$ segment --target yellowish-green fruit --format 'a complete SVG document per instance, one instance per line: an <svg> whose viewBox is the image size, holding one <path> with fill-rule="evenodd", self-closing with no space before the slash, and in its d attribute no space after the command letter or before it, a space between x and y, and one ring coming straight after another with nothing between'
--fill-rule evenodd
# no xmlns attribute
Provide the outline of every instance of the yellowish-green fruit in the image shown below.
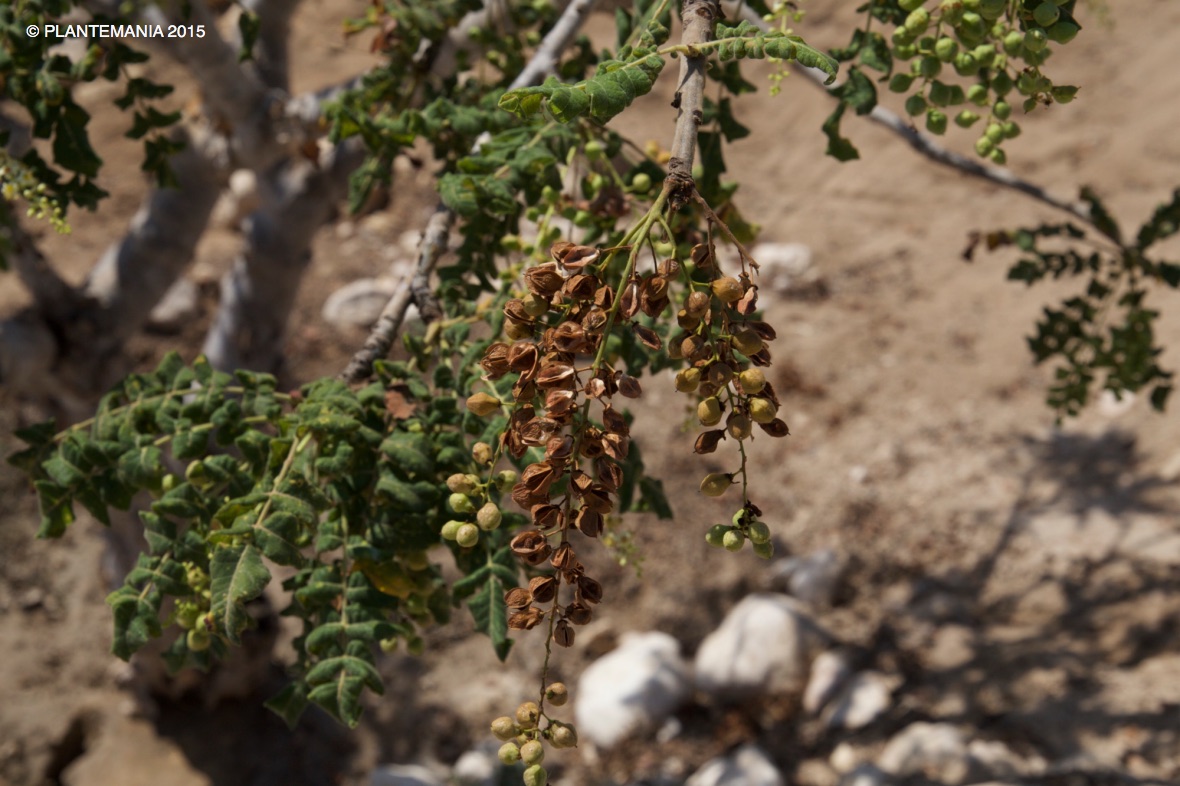
<svg viewBox="0 0 1180 786"><path fill-rule="evenodd" d="M469 480L469 475L462 473L455 473L448 477L446 484L448 489L453 493L470 494L475 491L475 487Z"/></svg>
<svg viewBox="0 0 1180 786"><path fill-rule="evenodd" d="M551 684L546 688L545 693L546 700L555 706L564 706L568 701L569 696L567 686L561 682L556 682Z"/></svg>
<svg viewBox="0 0 1180 786"><path fill-rule="evenodd" d="M573 726L563 723L557 722L550 728L550 738L554 748L560 749L576 747L577 743L577 736L576 731Z"/></svg>
<svg viewBox="0 0 1180 786"><path fill-rule="evenodd" d="M514 720L507 716L501 716L492 721L491 728L492 734L502 741L510 740L518 734L518 730Z"/></svg>
<svg viewBox="0 0 1180 786"><path fill-rule="evenodd" d="M718 279L712 282L712 290L715 296L723 302L727 303L731 303L740 299L744 293L741 285L736 278L726 276Z"/></svg>
<svg viewBox="0 0 1180 786"><path fill-rule="evenodd" d="M716 547L722 547L724 537L726 532L730 531L731 528L722 524L715 524L706 532L706 542L710 545Z"/></svg>
<svg viewBox="0 0 1180 786"><path fill-rule="evenodd" d="M698 404L697 413L700 423L705 426L714 426L720 422L722 414L720 403L716 397L710 397L703 400Z"/></svg>
<svg viewBox="0 0 1180 786"><path fill-rule="evenodd" d="M727 551L734 552L740 551L744 545L745 541L745 536L739 531L735 529L730 529L725 535L723 539L723 546Z"/></svg>
<svg viewBox="0 0 1180 786"><path fill-rule="evenodd" d="M198 625L187 632L186 637L186 644L191 651L198 652L207 650L211 644L211 634L201 626Z"/></svg>
<svg viewBox="0 0 1180 786"><path fill-rule="evenodd" d="M523 774L523 780L524 786L547 786L547 773L543 766L538 764L528 767Z"/></svg>
<svg viewBox="0 0 1180 786"><path fill-rule="evenodd" d="M732 484L731 478L727 475L723 473L711 473L702 480L700 487L700 491L707 496L714 497L718 497L724 494Z"/></svg>
<svg viewBox="0 0 1180 786"><path fill-rule="evenodd" d="M517 708L515 716L517 724L522 728L526 730L536 728L540 715L538 704L532 701L523 703Z"/></svg>
<svg viewBox="0 0 1180 786"><path fill-rule="evenodd" d="M474 512L474 505L470 498L464 493L456 492L450 495L448 499L448 505L454 512L462 514Z"/></svg>
<svg viewBox="0 0 1180 786"><path fill-rule="evenodd" d="M761 544L753 544L753 551L759 558L768 559L772 557L774 552L773 544L769 541Z"/></svg>
<svg viewBox="0 0 1180 786"><path fill-rule="evenodd" d="M465 523L457 530L455 540L462 548L469 548L475 546L479 540L479 529L476 525L469 523Z"/></svg>
<svg viewBox="0 0 1180 786"><path fill-rule="evenodd" d="M676 375L675 382L675 387L678 392L687 393L695 391L699 385L701 377L701 372L699 368L694 367L682 370Z"/></svg>
<svg viewBox="0 0 1180 786"><path fill-rule="evenodd" d="M750 356L755 354L762 349L763 345L762 340L754 330L745 329L737 331L733 336L731 341L734 348L743 354Z"/></svg>
<svg viewBox="0 0 1180 786"><path fill-rule="evenodd" d="M496 504L492 502L488 502L480 508L477 514L477 521L480 528L486 531L496 530L500 525L502 520L502 513Z"/></svg>
<svg viewBox="0 0 1180 786"><path fill-rule="evenodd" d="M466 406L469 411L476 415L481 417L489 415L497 411L501 408L501 403L499 399L486 393L478 392L470 396L466 401ZM509 321L508 326L515 324ZM530 334L526 333L522 338Z"/></svg>
<svg viewBox="0 0 1180 786"><path fill-rule="evenodd" d="M756 520L752 522L748 525L748 535L752 543L756 545L769 542L771 536L769 526L764 522Z"/></svg>
<svg viewBox="0 0 1180 786"><path fill-rule="evenodd" d="M472 454L475 461L482 465L487 465L491 464L494 454L494 449L488 443L482 442L476 442L472 448Z"/></svg>
<svg viewBox="0 0 1180 786"><path fill-rule="evenodd" d="M441 529L441 536L446 540L452 541L456 540L459 529L464 526L467 522L456 520L450 520L445 523Z"/></svg>
<svg viewBox="0 0 1180 786"><path fill-rule="evenodd" d="M499 761L506 766L510 766L521 760L521 752L514 742L506 742L500 748L498 752Z"/></svg>
<svg viewBox="0 0 1180 786"><path fill-rule="evenodd" d="M770 400L763 398L751 398L748 407L751 419L760 424L765 424L774 420L777 414L777 408Z"/></svg>
<svg viewBox="0 0 1180 786"><path fill-rule="evenodd" d="M537 740L531 740L520 747L520 755L521 759L527 765L533 765L540 764L544 758L544 750L541 742Z"/></svg>

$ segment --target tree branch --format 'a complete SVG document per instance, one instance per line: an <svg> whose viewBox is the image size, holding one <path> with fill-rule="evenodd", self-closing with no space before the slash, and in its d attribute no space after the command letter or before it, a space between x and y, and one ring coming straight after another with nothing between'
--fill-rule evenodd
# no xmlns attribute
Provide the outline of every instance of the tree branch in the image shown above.
<svg viewBox="0 0 1180 786"><path fill-rule="evenodd" d="M388 353L404 321L410 302L416 303L425 322L442 315L430 292L429 277L441 256L446 252L449 233L456 220L456 214L441 202L428 221L420 244L417 271L409 286L400 289L386 305L362 347L353 357L340 377L351 384L359 383L371 375L373 362ZM573 0L565 9L558 21L549 31L530 60L513 81L509 89L516 89L539 83L555 68L560 55L570 44L592 9L595 0Z"/></svg>
<svg viewBox="0 0 1180 786"><path fill-rule="evenodd" d="M701 122L707 57L696 52L694 46L711 40L716 21L721 15L720 3L716 0L684 0L682 7L683 30L681 44L688 47L688 52L681 60L679 83L674 104L679 110L671 150L668 172L668 187L678 190L693 186L692 171L697 141L697 130ZM688 198L686 193L675 201L681 203Z"/></svg>

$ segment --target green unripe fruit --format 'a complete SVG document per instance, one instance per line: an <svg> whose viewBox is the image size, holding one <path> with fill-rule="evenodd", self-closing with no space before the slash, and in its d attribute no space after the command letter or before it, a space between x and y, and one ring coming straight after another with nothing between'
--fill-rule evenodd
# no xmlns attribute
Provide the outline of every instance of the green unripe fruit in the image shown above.
<svg viewBox="0 0 1180 786"><path fill-rule="evenodd" d="M768 525L764 522L756 520L750 523L748 527L748 535L751 542L756 545L763 544L769 542L771 535Z"/></svg>
<svg viewBox="0 0 1180 786"><path fill-rule="evenodd" d="M518 473L514 470L503 470L497 474L495 481L499 490L504 490L510 487L516 483L518 479Z"/></svg>
<svg viewBox="0 0 1180 786"><path fill-rule="evenodd" d="M899 5L903 11L912 12L921 7L925 0L899 0Z"/></svg>
<svg viewBox="0 0 1180 786"><path fill-rule="evenodd" d="M963 3L958 0L942 0L939 7L940 15L940 22L953 26L958 24L965 9Z"/></svg>
<svg viewBox="0 0 1180 786"><path fill-rule="evenodd" d="M450 495L448 499L448 505L454 512L462 514L474 512L474 505L471 500L465 493L455 492Z"/></svg>
<svg viewBox="0 0 1180 786"><path fill-rule="evenodd" d="M1003 127L997 123L990 123L987 127L984 133L985 137L992 141L994 145L1004 140L1004 134Z"/></svg>
<svg viewBox="0 0 1180 786"><path fill-rule="evenodd" d="M934 49L936 41L935 37L930 35L923 35L917 42L918 49L924 54L931 54Z"/></svg>
<svg viewBox="0 0 1180 786"><path fill-rule="evenodd" d="M527 768L523 774L523 780L524 786L547 786L547 772L541 765L536 764Z"/></svg>
<svg viewBox="0 0 1180 786"><path fill-rule="evenodd" d="M587 157L590 161L595 161L600 160L605 152L605 146L599 140L593 139L586 143L584 150Z"/></svg>
<svg viewBox="0 0 1180 786"><path fill-rule="evenodd" d="M1034 11L1033 16L1035 22L1042 27L1047 28L1057 22L1060 17L1060 11L1056 4L1049 0L1045 0L1038 5Z"/></svg>
<svg viewBox="0 0 1180 786"><path fill-rule="evenodd" d="M905 26L898 26L893 31L891 35L891 40L894 45L899 47L912 44L915 36Z"/></svg>
<svg viewBox="0 0 1180 786"><path fill-rule="evenodd" d="M1055 102L1062 104L1067 104L1074 100L1077 94L1078 88L1074 86L1057 86L1050 89L1050 95Z"/></svg>
<svg viewBox="0 0 1180 786"><path fill-rule="evenodd" d="M993 21L999 18L1003 13L1008 3L1008 0L981 0L979 8L979 14L986 20Z"/></svg>
<svg viewBox="0 0 1180 786"><path fill-rule="evenodd" d="M652 186L652 178L646 173L640 172L631 180L631 186L634 191L641 194L649 191Z"/></svg>
<svg viewBox="0 0 1180 786"><path fill-rule="evenodd" d="M944 63L950 63L959 51L959 46L957 42L949 37L942 37L935 43L934 50L936 56Z"/></svg>
<svg viewBox="0 0 1180 786"><path fill-rule="evenodd" d="M172 473L168 473L161 479L161 487L164 492L170 491L177 487L180 481L179 477Z"/></svg>
<svg viewBox="0 0 1180 786"><path fill-rule="evenodd" d="M507 716L501 716L492 721L491 728L493 735L502 741L510 740L519 733L514 720Z"/></svg>
<svg viewBox="0 0 1180 786"><path fill-rule="evenodd" d="M477 521L480 528L486 531L496 530L500 525L502 520L502 515L500 510L496 504L492 502L488 502L483 505L477 513Z"/></svg>
<svg viewBox="0 0 1180 786"><path fill-rule="evenodd" d="M974 12L978 11L980 4L980 0L962 0L963 9L967 12Z"/></svg>
<svg viewBox="0 0 1180 786"><path fill-rule="evenodd" d="M537 740L531 740L520 746L520 758L527 765L533 765L540 764L544 758L544 750L541 742Z"/></svg>
<svg viewBox="0 0 1180 786"><path fill-rule="evenodd" d="M1010 104L1003 100L997 101L993 108L992 112L995 117L1001 120L1007 120L1011 114L1012 108Z"/></svg>
<svg viewBox="0 0 1180 786"><path fill-rule="evenodd" d="M981 67L986 68L992 66L996 55L996 48L991 44L981 44L973 49L972 53Z"/></svg>
<svg viewBox="0 0 1180 786"><path fill-rule="evenodd" d="M942 65L941 61L937 57L931 56L927 56L922 58L919 62L920 75L928 79L938 76L941 71Z"/></svg>
<svg viewBox="0 0 1180 786"><path fill-rule="evenodd" d="M176 623L182 628L189 631L195 627L201 615L201 610L196 604L190 603L180 603L177 608Z"/></svg>
<svg viewBox="0 0 1180 786"><path fill-rule="evenodd" d="M1060 20L1046 31L1049 39L1055 43L1066 44L1073 40L1077 35L1081 28L1075 23L1065 20Z"/></svg>
<svg viewBox="0 0 1180 786"><path fill-rule="evenodd" d="M951 96L951 90L949 86L942 82L936 80L930 84L929 95L929 102L935 106L944 107L949 103Z"/></svg>
<svg viewBox="0 0 1180 786"><path fill-rule="evenodd" d="M455 520L450 520L445 523L441 529L441 535L445 540L456 541L459 529L464 526L467 522Z"/></svg>
<svg viewBox="0 0 1180 786"><path fill-rule="evenodd" d="M763 398L752 398L749 402L748 407L751 419L760 424L767 424L774 420L777 414L777 408L770 400Z"/></svg>
<svg viewBox="0 0 1180 786"><path fill-rule="evenodd" d="M908 60L916 56L918 52L917 46L911 43L910 44L895 45L894 52L895 58L902 61Z"/></svg>
<svg viewBox="0 0 1180 786"><path fill-rule="evenodd" d="M765 387L767 382L764 372L759 368L750 368L741 372L738 377L738 382L743 393L750 394L756 394L762 391Z"/></svg>
<svg viewBox="0 0 1180 786"><path fill-rule="evenodd" d="M983 35L985 31L985 26L981 14L976 10L969 10L965 11L960 21L960 27L959 32L961 37L965 33L969 33L978 37Z"/></svg>
<svg viewBox="0 0 1180 786"><path fill-rule="evenodd" d="M455 541L463 548L470 548L477 544L479 540L479 528L475 524L465 523L456 531Z"/></svg>
<svg viewBox="0 0 1180 786"><path fill-rule="evenodd" d="M955 120L956 125L963 128L968 128L978 121L980 117L979 115L969 110L963 110L956 115Z"/></svg>
<svg viewBox="0 0 1180 786"><path fill-rule="evenodd" d="M999 166L1005 165L1007 160L1005 151L999 148L994 148L988 155L989 160Z"/></svg>
<svg viewBox="0 0 1180 786"><path fill-rule="evenodd" d="M897 72L891 78L888 86L890 91L897 93L903 93L908 92L914 80L913 75Z"/></svg>
<svg viewBox="0 0 1180 786"><path fill-rule="evenodd" d="M186 643L189 650L196 652L202 652L208 649L211 645L211 634L200 625L189 630L186 635Z"/></svg>
<svg viewBox="0 0 1180 786"><path fill-rule="evenodd" d="M673 243L665 241L659 241L653 244L653 248L659 258L663 258L673 256L675 251L675 246Z"/></svg>
<svg viewBox="0 0 1180 786"><path fill-rule="evenodd" d="M738 530L731 529L725 535L723 539L723 546L727 551L734 552L740 551L743 547L745 542L745 536Z"/></svg>
<svg viewBox="0 0 1180 786"><path fill-rule="evenodd" d="M975 149L978 154L985 157L994 149L994 143L987 137L985 136L978 139L975 144Z"/></svg>
<svg viewBox="0 0 1180 786"><path fill-rule="evenodd" d="M1021 132L1019 124L1014 121L1009 121L1001 124L1004 134L1005 139L1013 139L1019 136Z"/></svg>
<svg viewBox="0 0 1180 786"><path fill-rule="evenodd" d="M976 84L969 87L966 94L967 100L979 106L985 106L989 100L989 89L983 85Z"/></svg>
<svg viewBox="0 0 1180 786"><path fill-rule="evenodd" d="M741 508L732 515L731 519L732 525L736 527L740 526L743 521L746 517L746 513L745 508Z"/></svg>
<svg viewBox="0 0 1180 786"><path fill-rule="evenodd" d="M725 535L731 528L722 524L715 524L706 532L706 541L710 546L719 547L723 547L723 539Z"/></svg>
<svg viewBox="0 0 1180 786"><path fill-rule="evenodd" d="M1004 37L1002 43L1005 52L1011 56L1015 56L1019 55L1023 48L1024 37L1023 33L1017 30L1014 30L1007 33Z"/></svg>
<svg viewBox="0 0 1180 786"><path fill-rule="evenodd" d="M739 413L732 413L730 417L727 421L726 428L729 436L739 441L749 438L752 430L752 424L749 418Z"/></svg>
<svg viewBox="0 0 1180 786"><path fill-rule="evenodd" d="M727 474L721 473L711 473L702 480L700 487L700 491L707 496L714 497L718 497L724 494L733 483L732 479Z"/></svg>
<svg viewBox="0 0 1180 786"><path fill-rule="evenodd" d="M506 766L510 766L521 760L521 752L514 742L507 742L501 746L498 752L498 758L500 762Z"/></svg>
<svg viewBox="0 0 1180 786"><path fill-rule="evenodd" d="M521 299L523 308L526 314L532 317L538 317L544 314L549 310L550 304L546 299L530 292Z"/></svg>
<svg viewBox="0 0 1180 786"><path fill-rule="evenodd" d="M595 220L593 216L588 210L577 210L572 219L573 225L583 228L591 226Z"/></svg>
<svg viewBox="0 0 1180 786"><path fill-rule="evenodd" d="M979 72L980 66L974 55L968 52L960 52L954 59L954 68L957 74L964 76L973 76Z"/></svg>
<svg viewBox="0 0 1180 786"><path fill-rule="evenodd" d="M753 552L759 557L763 559L770 559L773 555L774 552L773 543L769 542L757 543L753 544Z"/></svg>
<svg viewBox="0 0 1180 786"><path fill-rule="evenodd" d="M478 477L475 484L471 482L471 478L476 476L460 473L456 473L448 477L446 484L449 490L454 493L464 494L464 495L473 493L476 489L476 483L478 483Z"/></svg>
<svg viewBox="0 0 1180 786"><path fill-rule="evenodd" d="M929 25L930 17L929 13L925 8L919 7L909 13L904 23L904 27L914 35L918 35L925 31Z"/></svg>
<svg viewBox="0 0 1180 786"><path fill-rule="evenodd" d="M948 119L945 113L936 109L931 109L927 112L926 119L926 129L931 133L938 135L944 134L947 128Z"/></svg>
<svg viewBox="0 0 1180 786"><path fill-rule="evenodd" d="M756 332L751 329L740 329L731 337L731 344L733 348L745 355L751 356L760 351L763 347L763 342Z"/></svg>
<svg viewBox="0 0 1180 786"><path fill-rule="evenodd" d="M1048 38L1046 32L1039 28L1033 28L1026 31L1024 38L1024 47L1030 52L1039 52L1046 47Z"/></svg>
<svg viewBox="0 0 1180 786"><path fill-rule="evenodd" d="M710 397L701 401L698 405L697 411L698 419L703 426L714 426L720 422L722 415L720 403L716 397Z"/></svg>
<svg viewBox="0 0 1180 786"><path fill-rule="evenodd" d="M911 116L916 116L922 114L927 108L927 101L922 95L912 95L906 101L904 107L907 114Z"/></svg>
<svg viewBox="0 0 1180 786"><path fill-rule="evenodd" d="M1006 71L999 71L992 77L990 85L992 90L998 96L1003 96L1010 92L1013 86L1013 80Z"/></svg>

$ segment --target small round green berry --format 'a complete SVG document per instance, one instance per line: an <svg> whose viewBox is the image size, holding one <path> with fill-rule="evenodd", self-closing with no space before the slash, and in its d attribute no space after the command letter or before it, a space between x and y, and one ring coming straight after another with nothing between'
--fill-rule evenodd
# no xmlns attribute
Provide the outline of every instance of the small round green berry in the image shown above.
<svg viewBox="0 0 1180 786"><path fill-rule="evenodd" d="M496 738L502 741L510 740L517 735L519 731L514 720L507 716L501 716L492 721L491 726L491 731Z"/></svg>
<svg viewBox="0 0 1180 786"><path fill-rule="evenodd" d="M975 144L975 151L981 156L986 156L991 153L995 147L993 141L986 136L983 136L978 139Z"/></svg>
<svg viewBox="0 0 1180 786"><path fill-rule="evenodd" d="M631 188L636 193L643 194L648 192L652 186L652 178L646 173L640 172L631 180Z"/></svg>
<svg viewBox="0 0 1180 786"><path fill-rule="evenodd" d="M889 90L896 93L904 93L908 92L914 80L914 76L910 74L906 74L898 72L891 77L889 84Z"/></svg>
<svg viewBox="0 0 1180 786"><path fill-rule="evenodd" d="M953 38L943 36L935 42L934 51L935 55L944 63L950 63L959 52L959 45Z"/></svg>
<svg viewBox="0 0 1180 786"><path fill-rule="evenodd" d="M956 115L955 120L955 124L963 128L968 128L980 120L980 116L979 115L969 110L963 110Z"/></svg>
<svg viewBox="0 0 1180 786"><path fill-rule="evenodd" d="M763 559L769 559L773 556L774 550L773 543L768 541L764 543L755 543L752 548L755 555Z"/></svg>
<svg viewBox="0 0 1180 786"><path fill-rule="evenodd" d="M974 55L968 52L960 52L954 59L953 63L956 73L962 76L973 76L979 72L980 66Z"/></svg>
<svg viewBox="0 0 1180 786"><path fill-rule="evenodd" d="M1059 44L1067 44L1075 38L1080 31L1080 27L1076 23L1065 20L1060 20L1055 24L1047 29L1047 34L1050 40Z"/></svg>
<svg viewBox="0 0 1180 786"><path fill-rule="evenodd" d="M527 768L523 774L523 780L524 786L547 786L547 773L543 766L536 764Z"/></svg>
<svg viewBox="0 0 1180 786"><path fill-rule="evenodd" d="M460 520L448 520L442 527L440 533L443 539L450 541L457 540L459 530L468 523Z"/></svg>
<svg viewBox="0 0 1180 786"><path fill-rule="evenodd" d="M1030 52L1039 52L1044 49L1047 44L1048 37L1045 31L1039 28L1032 28L1026 31L1024 38L1024 47Z"/></svg>
<svg viewBox="0 0 1180 786"><path fill-rule="evenodd" d="M745 536L738 530L734 529L730 529L724 536L722 545L727 551L734 552L740 551L743 547L745 542Z"/></svg>
<svg viewBox="0 0 1180 786"><path fill-rule="evenodd" d="M521 751L514 742L506 742L498 749L498 760L507 767L515 764L521 760Z"/></svg>
<svg viewBox="0 0 1180 786"><path fill-rule="evenodd" d="M719 547L723 547L724 539L725 534L730 531L731 527L721 524L715 524L706 532L706 541L710 546Z"/></svg>
<svg viewBox="0 0 1180 786"><path fill-rule="evenodd" d="M903 11L911 12L923 6L925 0L899 0L899 5Z"/></svg>
<svg viewBox="0 0 1180 786"><path fill-rule="evenodd" d="M1019 55L1023 51L1024 37L1023 33L1017 30L1012 30L1006 34L1002 40L1002 44L1005 52L1009 55L1014 57Z"/></svg>
<svg viewBox="0 0 1180 786"><path fill-rule="evenodd" d="M596 161L601 159L606 149L602 142L596 139L592 139L585 144L584 151L587 157L591 161Z"/></svg>
<svg viewBox="0 0 1180 786"><path fill-rule="evenodd" d="M990 161L999 166L1005 165L1007 161L1006 152L1002 149L997 147L991 151L988 155Z"/></svg>
<svg viewBox="0 0 1180 786"><path fill-rule="evenodd" d="M1000 120L1006 120L1010 117L1012 109L1011 105L1007 101L1000 100L995 103L992 110L993 115Z"/></svg>
<svg viewBox="0 0 1180 786"><path fill-rule="evenodd" d="M927 79L932 79L936 77L940 74L942 67L942 63L937 57L931 56L925 56L919 62L919 71L920 75Z"/></svg>
<svg viewBox="0 0 1180 786"><path fill-rule="evenodd" d="M769 542L771 535L768 525L764 522L756 520L748 524L748 536L753 544L757 545Z"/></svg>
<svg viewBox="0 0 1180 786"><path fill-rule="evenodd" d="M1001 124L1004 134L1005 139L1013 139L1019 136L1021 132L1021 128L1019 124L1014 121L1008 121Z"/></svg>
<svg viewBox="0 0 1180 786"><path fill-rule="evenodd" d="M1008 3L1008 0L980 0L979 13L985 20L993 21L999 18L1003 13Z"/></svg>
<svg viewBox="0 0 1180 786"><path fill-rule="evenodd" d="M1067 104L1073 101L1079 89L1074 86L1056 86L1050 89L1050 95L1055 103Z"/></svg>
<svg viewBox="0 0 1180 786"><path fill-rule="evenodd" d="M731 477L724 473L711 473L702 480L700 487L700 491L707 496L714 497L722 496L729 488L733 483Z"/></svg>
<svg viewBox="0 0 1180 786"><path fill-rule="evenodd" d="M1003 127L997 123L990 123L987 127L984 133L985 137L990 140L993 144L998 144L1005 138Z"/></svg>
<svg viewBox="0 0 1180 786"><path fill-rule="evenodd" d="M1055 3L1050 0L1043 0L1036 8L1033 14L1033 18L1036 23L1042 27L1047 28L1056 23L1060 17L1060 10Z"/></svg>
<svg viewBox="0 0 1180 786"><path fill-rule="evenodd" d="M212 638L210 633L202 626L199 625L187 631L186 638L186 643L189 650L196 652L202 652L208 649L211 645Z"/></svg>
<svg viewBox="0 0 1180 786"><path fill-rule="evenodd" d="M920 34L926 30L930 21L930 14L925 8L919 7L909 13L904 23L904 27L912 34L916 35Z"/></svg>
<svg viewBox="0 0 1180 786"><path fill-rule="evenodd" d="M474 511L474 505L470 498L464 493L456 492L450 495L448 499L448 505L454 512L462 514L470 513Z"/></svg>
<svg viewBox="0 0 1180 786"><path fill-rule="evenodd" d="M941 135L945 133L947 128L948 118L944 112L933 108L927 111L925 126L930 133L937 135Z"/></svg>
<svg viewBox="0 0 1180 786"><path fill-rule="evenodd" d="M495 480L498 489L503 491L512 486L518 481L518 473L513 470L503 470L496 475Z"/></svg>
<svg viewBox="0 0 1180 786"><path fill-rule="evenodd" d="M912 116L916 116L925 112L927 108L927 101L923 96L915 94L910 96L906 101L904 107L908 115Z"/></svg>

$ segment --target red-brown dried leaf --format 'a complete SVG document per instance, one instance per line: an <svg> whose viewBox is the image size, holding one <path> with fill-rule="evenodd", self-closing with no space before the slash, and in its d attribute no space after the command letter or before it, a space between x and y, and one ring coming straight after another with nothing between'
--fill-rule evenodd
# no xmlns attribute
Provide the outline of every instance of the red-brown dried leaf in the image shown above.
<svg viewBox="0 0 1180 786"><path fill-rule="evenodd" d="M407 385L403 384L392 385L386 392L384 400L387 413L395 420L406 420L416 412L418 406L414 401Z"/></svg>

